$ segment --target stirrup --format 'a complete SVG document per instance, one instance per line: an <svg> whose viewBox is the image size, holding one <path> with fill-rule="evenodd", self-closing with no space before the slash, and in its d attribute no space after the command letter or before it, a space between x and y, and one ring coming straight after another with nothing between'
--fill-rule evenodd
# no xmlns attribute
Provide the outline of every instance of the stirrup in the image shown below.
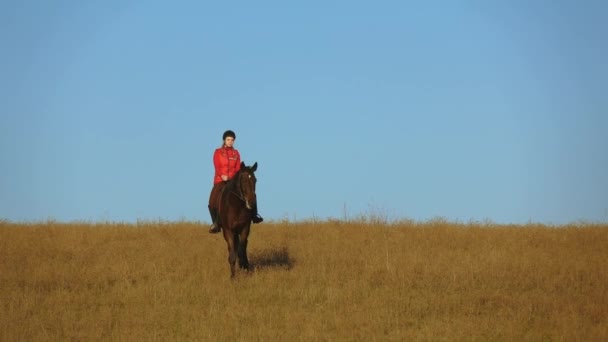
<svg viewBox="0 0 608 342"><path fill-rule="evenodd" d="M252 219L253 223L256 224L260 223L264 220L263 219L259 214L257 215L255 215Z"/></svg>

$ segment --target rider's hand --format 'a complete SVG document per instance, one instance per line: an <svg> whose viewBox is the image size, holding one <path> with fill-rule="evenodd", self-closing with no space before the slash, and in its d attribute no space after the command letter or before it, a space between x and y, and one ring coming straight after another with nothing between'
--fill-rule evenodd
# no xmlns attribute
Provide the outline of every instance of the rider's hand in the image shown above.
<svg viewBox="0 0 608 342"><path fill-rule="evenodd" d="M224 181L227 181L228 179L229 178L225 175L221 175L221 179Z"/></svg>

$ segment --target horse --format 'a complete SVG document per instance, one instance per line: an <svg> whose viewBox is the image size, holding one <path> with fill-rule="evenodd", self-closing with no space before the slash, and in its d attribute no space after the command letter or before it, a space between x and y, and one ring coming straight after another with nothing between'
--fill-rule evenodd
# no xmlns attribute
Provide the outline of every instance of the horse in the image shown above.
<svg viewBox="0 0 608 342"><path fill-rule="evenodd" d="M247 255L247 250L248 238L253 217L253 209L257 204L255 189L257 180L254 173L257 169L257 161L250 168L241 162L239 171L229 180L220 193L218 201L218 210L219 222L223 232L223 236L227 244L229 254L228 261L230 266L231 278L235 277L235 264L238 256L239 268L249 271L250 267Z"/></svg>

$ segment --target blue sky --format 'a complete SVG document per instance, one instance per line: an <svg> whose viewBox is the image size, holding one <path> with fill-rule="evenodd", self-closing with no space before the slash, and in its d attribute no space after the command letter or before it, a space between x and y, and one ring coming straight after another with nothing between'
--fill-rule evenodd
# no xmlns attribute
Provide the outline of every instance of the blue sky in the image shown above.
<svg viewBox="0 0 608 342"><path fill-rule="evenodd" d="M268 219L344 218L365 215L426 220L438 217L463 221L488 219L499 223L608 221L608 43L608 2L601 1L468 1L261 1L257 2L159 1L0 1L0 218L18 221L55 219L61 221L208 220L207 201L213 178L212 154L226 128L237 132L236 146L247 165L257 161L259 212Z"/></svg>

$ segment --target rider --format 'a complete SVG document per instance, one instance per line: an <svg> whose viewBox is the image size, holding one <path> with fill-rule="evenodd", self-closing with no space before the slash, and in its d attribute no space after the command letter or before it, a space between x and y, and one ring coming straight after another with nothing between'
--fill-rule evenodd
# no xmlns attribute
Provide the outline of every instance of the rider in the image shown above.
<svg viewBox="0 0 608 342"><path fill-rule="evenodd" d="M223 133L223 145L215 150L213 157L213 161L215 169L214 184L210 194L209 202L208 206L212 221L209 233L218 233L221 229L218 223L218 203L221 190L225 185L240 169L241 160L238 150L233 147L236 137L235 133L231 130L228 130ZM258 213L256 204L253 209L253 223L259 223L264 220Z"/></svg>

